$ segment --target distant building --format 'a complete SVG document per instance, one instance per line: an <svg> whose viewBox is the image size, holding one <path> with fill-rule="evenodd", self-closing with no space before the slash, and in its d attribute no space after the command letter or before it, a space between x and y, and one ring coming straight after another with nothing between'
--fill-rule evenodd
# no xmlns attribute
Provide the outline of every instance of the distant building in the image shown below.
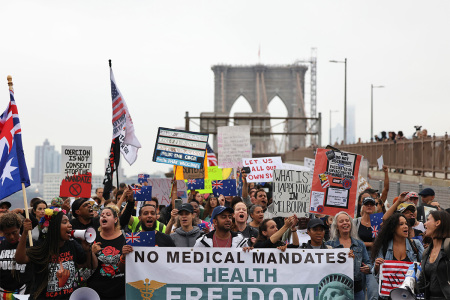
<svg viewBox="0 0 450 300"><path fill-rule="evenodd" d="M347 115L347 144L351 144L356 143L355 122L355 106L351 105L353 106L348 106ZM332 137L331 136L332 141L332 145L333 144L337 141L339 145L344 138L343 127L342 123L337 123L332 129L332 133L331 131Z"/></svg>
<svg viewBox="0 0 450 300"><path fill-rule="evenodd" d="M55 150L55 146L50 144L47 138L41 146L35 146L35 165L31 172L31 183L42 184L44 181L44 174L51 173L60 173L60 163L61 157L59 152Z"/></svg>
<svg viewBox="0 0 450 300"><path fill-rule="evenodd" d="M43 177L43 193L42 193L44 200L50 203L51 199L60 195L60 186L62 179L62 177L60 173L45 173Z"/></svg>

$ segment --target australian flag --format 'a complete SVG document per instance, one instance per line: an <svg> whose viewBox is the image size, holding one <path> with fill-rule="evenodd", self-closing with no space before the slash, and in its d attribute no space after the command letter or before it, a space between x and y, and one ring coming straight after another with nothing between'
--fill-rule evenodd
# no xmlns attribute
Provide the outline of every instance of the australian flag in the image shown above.
<svg viewBox="0 0 450 300"><path fill-rule="evenodd" d="M237 182L238 182L237 187L237 196L242 197L243 185L243 176L242 172L239 172L239 174Z"/></svg>
<svg viewBox="0 0 450 300"><path fill-rule="evenodd" d="M152 186L144 186L140 187L135 186L133 189L134 199L137 201L150 201L152 197Z"/></svg>
<svg viewBox="0 0 450 300"><path fill-rule="evenodd" d="M370 215L370 218L372 230L372 238L375 238L380 230L381 222L382 224L383 213L376 213Z"/></svg>
<svg viewBox="0 0 450 300"><path fill-rule="evenodd" d="M151 176L148 174L139 174L138 177L138 183L141 184L145 182L148 182L148 178Z"/></svg>
<svg viewBox="0 0 450 300"><path fill-rule="evenodd" d="M204 179L188 179L187 182L187 189L190 190L195 190L204 189Z"/></svg>
<svg viewBox="0 0 450 300"><path fill-rule="evenodd" d="M235 196L237 195L236 184L236 180L234 179L231 179L227 180L222 180L212 181L212 186L213 194L216 196L220 196L221 194L224 196Z"/></svg>
<svg viewBox="0 0 450 300"><path fill-rule="evenodd" d="M30 181L25 160L24 155L21 137L21 127L18 114L18 110L14 98L14 92L10 89L10 102L6 109L0 117L0 200L5 198L22 189L22 182L27 188L30 184Z"/></svg>
<svg viewBox="0 0 450 300"><path fill-rule="evenodd" d="M156 243L156 232L154 231L140 231L142 232L126 233L126 244L131 245L134 247L138 246L143 247L155 247Z"/></svg>

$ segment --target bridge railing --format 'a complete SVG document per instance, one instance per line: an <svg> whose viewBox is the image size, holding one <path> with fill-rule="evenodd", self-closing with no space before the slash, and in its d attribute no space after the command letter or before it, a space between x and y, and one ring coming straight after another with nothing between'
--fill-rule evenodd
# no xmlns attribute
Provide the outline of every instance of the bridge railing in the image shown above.
<svg viewBox="0 0 450 300"><path fill-rule="evenodd" d="M363 155L369 162L369 167L377 167L377 159L383 154L384 163L391 168L408 171L412 171L415 174L430 172L432 173L432 177L436 177L437 173L443 174L445 179L449 179L450 167L450 140L447 134L445 136L403 140L380 142L363 143L335 146L339 149L345 151ZM282 158L286 161L290 161L303 160L303 157L307 157L314 158L314 148L303 148L287 152Z"/></svg>

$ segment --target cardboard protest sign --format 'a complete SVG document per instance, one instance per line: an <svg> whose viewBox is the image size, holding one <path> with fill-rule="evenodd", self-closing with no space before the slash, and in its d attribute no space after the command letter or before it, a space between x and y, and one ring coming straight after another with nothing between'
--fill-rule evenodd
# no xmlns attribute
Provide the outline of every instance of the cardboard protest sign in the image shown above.
<svg viewBox="0 0 450 300"><path fill-rule="evenodd" d="M334 215L340 211L344 211L353 217L355 212L355 205L357 197L358 179L358 175L360 163L362 156L356 154L323 149L317 149L312 184L310 207L310 212L330 215Z"/></svg>
<svg viewBox="0 0 450 300"><path fill-rule="evenodd" d="M358 176L358 189L357 193L358 195L364 191L365 190L371 187L368 182L360 173Z"/></svg>
<svg viewBox="0 0 450 300"><path fill-rule="evenodd" d="M250 172L247 176L247 182L273 182L273 170L283 168L283 164L281 158L282 157L266 157L262 158L246 158L242 160L243 167L250 167Z"/></svg>
<svg viewBox="0 0 450 300"><path fill-rule="evenodd" d="M169 205L171 200L170 194L171 190L171 179L169 178L149 178L148 181L148 185L153 187L152 188L152 197L156 197L158 200L160 205Z"/></svg>
<svg viewBox="0 0 450 300"><path fill-rule="evenodd" d="M222 180L223 178L223 169L222 169L217 166L210 166L212 167L208 167L208 179L204 179L204 189L202 189L196 190L201 194L209 194L213 193L212 186L212 180Z"/></svg>
<svg viewBox="0 0 450 300"><path fill-rule="evenodd" d="M90 198L91 196L92 183L91 182L92 176L90 172L86 174L77 174L65 177L62 181L60 187L60 197L71 197Z"/></svg>
<svg viewBox="0 0 450 300"><path fill-rule="evenodd" d="M276 216L288 217L294 214L298 217L309 217L309 204L311 188L311 177L308 171L302 171L277 169L273 171L273 178L274 178L272 187L273 191L273 214Z"/></svg>
<svg viewBox="0 0 450 300"><path fill-rule="evenodd" d="M201 179L205 178L205 172L204 168L200 169L191 168L183 167L183 171L184 179Z"/></svg>
<svg viewBox="0 0 450 300"><path fill-rule="evenodd" d="M206 152L206 147L209 135L205 133L201 133L188 131L178 130L159 127L159 129L152 161L168 164L198 169L203 168Z"/></svg>
<svg viewBox="0 0 450 300"><path fill-rule="evenodd" d="M353 259L348 258L348 249L305 249L301 250L288 248L285 252L275 252L271 249L261 249L245 252L240 248L195 248L180 247L176 248L162 247L136 247L133 252L126 256L126 283L125 287L127 299L276 299L301 299L305 300L322 299L332 299L335 293L339 293L342 299L353 299ZM292 276L300 271L302 276Z"/></svg>
<svg viewBox="0 0 450 300"><path fill-rule="evenodd" d="M222 127L218 127L217 141L218 143L218 166L221 168L242 168L243 164L242 159L247 157L251 157L250 130L250 126L224 126Z"/></svg>
<svg viewBox="0 0 450 300"><path fill-rule="evenodd" d="M63 176L71 175L80 174L92 173L92 147L88 146L62 146L61 155L61 172Z"/></svg>
<svg viewBox="0 0 450 300"><path fill-rule="evenodd" d="M276 168L279 169L289 170L304 171L309 172L310 170L309 168L304 166L292 164L289 164L283 163L281 168ZM312 177L312 172L311 175Z"/></svg>

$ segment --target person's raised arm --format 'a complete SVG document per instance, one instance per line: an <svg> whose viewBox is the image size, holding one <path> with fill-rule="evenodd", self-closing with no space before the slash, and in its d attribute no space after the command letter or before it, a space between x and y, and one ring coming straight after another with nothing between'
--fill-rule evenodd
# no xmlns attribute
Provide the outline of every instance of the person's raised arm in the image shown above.
<svg viewBox="0 0 450 300"><path fill-rule="evenodd" d="M166 234L170 234L172 230L173 225L175 224L177 219L178 213L178 209L173 209L171 212L171 217L167 225L166 224L166 228L165 232Z"/></svg>
<svg viewBox="0 0 450 300"><path fill-rule="evenodd" d="M246 177L247 179L247 175L246 173L242 173L243 188L242 191L242 198L244 198L248 197L248 185L247 181Z"/></svg>
<svg viewBox="0 0 450 300"><path fill-rule="evenodd" d="M274 244L278 241L281 240L282 235L291 227L293 226L294 222L294 216L290 216L292 217L285 218L283 227L275 233L270 237L270 241Z"/></svg>
<svg viewBox="0 0 450 300"><path fill-rule="evenodd" d="M291 228L292 236L292 245L297 246L299 246L299 238L297 232L297 228L298 220L299 219L295 218L295 222Z"/></svg>
<svg viewBox="0 0 450 300"><path fill-rule="evenodd" d="M384 185L380 198L383 202L383 206L387 198L389 190L389 170L388 166L384 165L383 166L383 170L385 174L384 179Z"/></svg>
<svg viewBox="0 0 450 300"><path fill-rule="evenodd" d="M119 218L121 228L125 228L129 223L131 218L132 212L134 208L134 203L133 192L131 189L123 193L126 194L126 199L127 203L125 208L122 214Z"/></svg>
<svg viewBox="0 0 450 300"><path fill-rule="evenodd" d="M400 204L404 202L405 202L405 198L408 193L409 192L402 192L399 196L397 201L391 205L391 206L388 211L384 214L383 218L383 222L387 220L390 216L392 216L397 209Z"/></svg>
<svg viewBox="0 0 450 300"><path fill-rule="evenodd" d="M19 240L19 242L17 246L15 255L15 259L18 264L25 264L29 262L30 262L30 260L26 253L26 244L28 236L28 232L32 230L32 224L30 219L25 219L23 223L23 232Z"/></svg>
<svg viewBox="0 0 450 300"><path fill-rule="evenodd" d="M122 204L125 200L126 196L126 192L129 190L130 190L128 185L127 185L120 198L116 205L118 205L116 206L120 209Z"/></svg>

